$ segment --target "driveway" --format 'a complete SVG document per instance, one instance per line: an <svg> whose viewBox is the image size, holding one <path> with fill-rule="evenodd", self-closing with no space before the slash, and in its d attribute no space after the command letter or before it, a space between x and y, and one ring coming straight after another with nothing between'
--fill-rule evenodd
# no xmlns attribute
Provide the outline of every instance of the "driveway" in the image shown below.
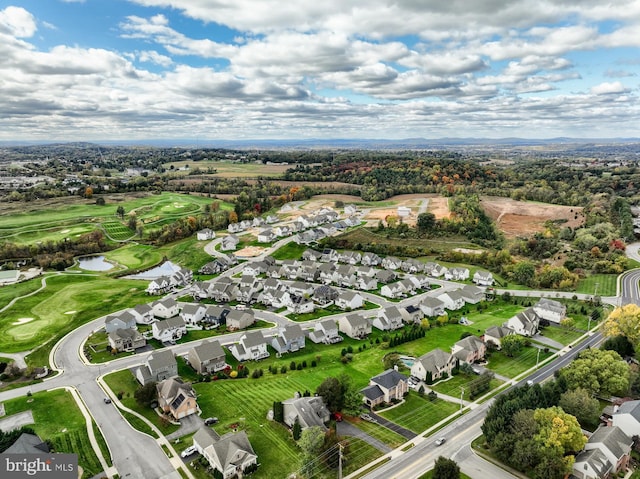
<svg viewBox="0 0 640 479"><path fill-rule="evenodd" d="M390 421L378 415L372 411L368 413L372 417L378 422L378 424L397 433L401 435L408 440L415 438L417 434Z"/></svg>
<svg viewBox="0 0 640 479"><path fill-rule="evenodd" d="M564 348L563 344L551 339L541 335L539 333L532 337L532 339L547 346L556 350L560 350Z"/></svg>
<svg viewBox="0 0 640 479"><path fill-rule="evenodd" d="M26 425L35 424L31 410L11 415L0 420L0 430L4 432L9 432L19 428Z"/></svg>
<svg viewBox="0 0 640 479"><path fill-rule="evenodd" d="M377 439L371 436L347 421L336 422L336 431L338 436L346 436L355 437L360 439L374 447L384 454L391 452L391 448Z"/></svg>
<svg viewBox="0 0 640 479"><path fill-rule="evenodd" d="M188 416L180 419L180 428L176 431L166 436L167 440L172 441L187 435L195 432L199 429L204 426L204 420L199 416L195 414L192 414Z"/></svg>

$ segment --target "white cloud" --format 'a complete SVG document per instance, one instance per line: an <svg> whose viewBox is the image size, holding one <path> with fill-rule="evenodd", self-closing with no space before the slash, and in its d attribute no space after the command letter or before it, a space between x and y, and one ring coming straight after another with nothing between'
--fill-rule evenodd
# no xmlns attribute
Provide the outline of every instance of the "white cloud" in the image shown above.
<svg viewBox="0 0 640 479"><path fill-rule="evenodd" d="M27 38L32 37L37 30L36 22L32 14L23 8L12 6L8 6L4 10L0 10L0 33L7 33L19 38Z"/></svg>
<svg viewBox="0 0 640 479"><path fill-rule="evenodd" d="M628 91L621 82L617 81L615 82L604 82L592 87L590 90L591 93L595 95L602 95L617 94L624 93Z"/></svg>

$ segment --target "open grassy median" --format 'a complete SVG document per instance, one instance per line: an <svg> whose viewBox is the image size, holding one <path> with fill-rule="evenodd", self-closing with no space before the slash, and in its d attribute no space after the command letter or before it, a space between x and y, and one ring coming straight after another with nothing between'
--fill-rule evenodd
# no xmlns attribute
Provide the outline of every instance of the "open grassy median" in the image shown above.
<svg viewBox="0 0 640 479"><path fill-rule="evenodd" d="M52 390L10 400L4 402L7 416L21 412L31 410L35 421L35 425L29 425L42 440L50 440L56 452L77 453L80 466L84 469L82 478L90 478L102 472L102 468L89 440L84 417L75 402L70 392L63 390ZM100 434L96 432L99 443L104 441Z"/></svg>

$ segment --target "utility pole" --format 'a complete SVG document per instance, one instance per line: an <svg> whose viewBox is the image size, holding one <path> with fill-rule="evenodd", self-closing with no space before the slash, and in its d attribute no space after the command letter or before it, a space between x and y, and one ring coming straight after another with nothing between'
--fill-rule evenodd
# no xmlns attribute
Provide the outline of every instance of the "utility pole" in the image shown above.
<svg viewBox="0 0 640 479"><path fill-rule="evenodd" d="M464 402L463 404L464 391L464 387L460 387L461 391L460 402L460 411L461 413L463 408Z"/></svg>
<svg viewBox="0 0 640 479"><path fill-rule="evenodd" d="M342 469L343 449L343 445L340 443L338 444L339 448L339 455L338 474L338 479L342 479Z"/></svg>
<svg viewBox="0 0 640 479"><path fill-rule="evenodd" d="M536 368L537 369L539 362L540 348L538 348L537 351Z"/></svg>

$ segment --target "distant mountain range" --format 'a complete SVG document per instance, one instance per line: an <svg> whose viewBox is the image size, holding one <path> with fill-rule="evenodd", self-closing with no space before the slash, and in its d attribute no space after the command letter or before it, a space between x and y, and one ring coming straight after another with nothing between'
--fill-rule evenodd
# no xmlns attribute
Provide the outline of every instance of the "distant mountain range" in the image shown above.
<svg viewBox="0 0 640 479"><path fill-rule="evenodd" d="M499 146L524 147L526 146L604 144L627 144L640 143L640 138L580 138L558 137L546 139L502 138L498 139L482 138L441 138L437 139L411 138L394 140L390 139L258 139L232 140L169 139L129 140L108 140L89 142L68 142L69 146L76 145L80 147L92 145L125 146L134 146L198 148L217 148L241 150L246 149L363 149L426 149L435 148L440 149L448 147ZM58 144L66 144L60 141L0 141L0 147Z"/></svg>

